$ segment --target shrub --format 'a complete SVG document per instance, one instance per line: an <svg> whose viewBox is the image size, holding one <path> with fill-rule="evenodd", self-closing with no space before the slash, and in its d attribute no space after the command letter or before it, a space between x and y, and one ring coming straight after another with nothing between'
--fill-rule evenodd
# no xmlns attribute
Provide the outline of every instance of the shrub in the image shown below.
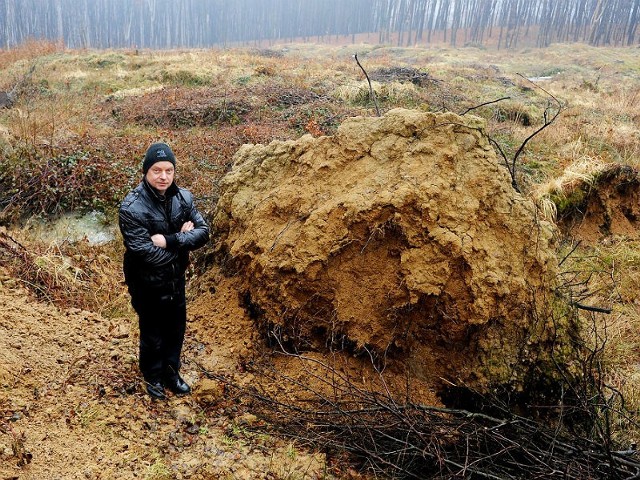
<svg viewBox="0 0 640 480"><path fill-rule="evenodd" d="M33 215L54 215L71 211L107 210L116 206L130 186L130 179L136 176L133 167L124 165L119 161L112 159L109 153L86 150L77 150L49 155L41 151L25 147L12 151L0 166L0 220L15 220Z"/></svg>
<svg viewBox="0 0 640 480"><path fill-rule="evenodd" d="M8 66L21 60L30 60L42 56L49 55L64 49L63 45L46 40L38 40L31 38L20 44L6 50L0 50L0 69L4 69Z"/></svg>

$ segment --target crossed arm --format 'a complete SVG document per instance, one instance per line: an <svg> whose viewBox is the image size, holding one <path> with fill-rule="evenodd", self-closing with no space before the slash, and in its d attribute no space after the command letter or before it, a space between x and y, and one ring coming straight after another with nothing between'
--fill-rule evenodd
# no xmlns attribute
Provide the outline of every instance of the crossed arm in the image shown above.
<svg viewBox="0 0 640 480"><path fill-rule="evenodd" d="M151 236L151 240L154 245L161 248L167 248L166 237L162 234L155 234ZM191 221L186 221L182 226L180 232L186 232L190 231L194 229L194 223Z"/></svg>

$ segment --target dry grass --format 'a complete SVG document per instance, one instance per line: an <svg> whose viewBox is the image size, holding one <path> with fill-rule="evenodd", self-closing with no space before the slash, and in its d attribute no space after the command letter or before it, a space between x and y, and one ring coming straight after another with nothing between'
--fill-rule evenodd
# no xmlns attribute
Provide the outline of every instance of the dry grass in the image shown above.
<svg viewBox="0 0 640 480"><path fill-rule="evenodd" d="M419 93L416 88L412 83L405 83L395 82L383 83L372 81L372 88L375 95L378 100L386 103L392 102L403 103L403 101L420 98ZM366 81L342 85L337 87L334 93L334 97L344 102L359 105L373 105L370 95L368 83Z"/></svg>
<svg viewBox="0 0 640 480"><path fill-rule="evenodd" d="M614 438L625 445L635 442L640 434L640 418L636 415L640 404L640 328L640 304L638 300L637 287L640 283L640 241L620 238L612 238L599 244L576 250L567 260L563 266L564 271L576 282L581 282L583 303L613 309L610 315L582 313L584 327L591 335L586 337L592 348L601 348L602 352L599 358L602 380L609 387L608 394L613 398L618 391L623 395L627 412L623 415L612 412Z"/></svg>
<svg viewBox="0 0 640 480"><path fill-rule="evenodd" d="M640 361L640 338L638 334L640 323L640 311L636 287L640 284L640 244L637 237L616 236L612 235L594 243L591 238L567 258L563 265L564 278L573 285L572 291L583 304L611 309L611 314L582 313L585 331L584 337L594 350L598 350L598 376L606 387L609 396L614 399L621 393L626 410L623 415L612 411L614 437L624 444L630 444L640 433L640 419L637 415L640 399L640 390L637 383ZM616 165L583 157L566 170L563 175L539 186L538 198L547 201L552 197L559 207L571 202L581 203L585 190L610 188L606 177L612 172L620 171ZM574 148L575 153L582 153L582 148ZM603 183L597 180L604 177Z"/></svg>
<svg viewBox="0 0 640 480"><path fill-rule="evenodd" d="M553 221L556 220L557 214L558 202L564 202L568 200L572 192L584 185L593 185L597 177L608 165L601 160L602 159L583 157L576 160L565 168L561 175L550 179L544 183L538 184L533 188L531 194L536 203L540 206L545 218Z"/></svg>
<svg viewBox="0 0 640 480"><path fill-rule="evenodd" d="M103 245L92 245L86 240L59 243L55 240L50 243L45 242L29 230L8 232L4 229L0 234L0 255L6 268L27 287L43 300L63 306L81 308L105 315L118 315L130 311L129 300L123 281L120 262L123 252L122 242L113 242Z"/></svg>

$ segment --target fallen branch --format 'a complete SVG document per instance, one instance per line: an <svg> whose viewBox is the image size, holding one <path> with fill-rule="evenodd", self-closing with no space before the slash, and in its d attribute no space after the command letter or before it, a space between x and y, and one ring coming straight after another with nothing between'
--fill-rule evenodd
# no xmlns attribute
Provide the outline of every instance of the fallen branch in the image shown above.
<svg viewBox="0 0 640 480"><path fill-rule="evenodd" d="M570 304L577 308L582 310L600 313L610 314L612 313L612 309L600 307L589 306L585 305L575 302L574 302Z"/></svg>
<svg viewBox="0 0 640 480"><path fill-rule="evenodd" d="M480 104L469 108L467 109L463 112L458 115L463 116L471 111L472 111L483 106L485 106L497 103L501 101L510 99L512 97L503 97L498 99Z"/></svg>
<svg viewBox="0 0 640 480"><path fill-rule="evenodd" d="M400 402L386 390L373 391L356 384L339 368L318 359L284 352L277 352L299 362L305 375L292 375L268 365L252 363L248 366L258 380L248 387L232 386L237 393L250 397L253 411L281 435L336 456L347 451L363 472L386 478L424 479L429 478L479 478L497 480L534 478L579 480L586 478L629 479L640 473L640 463L630 451L607 450L601 443L566 433L535 420L512 414L499 403L491 404L482 412L413 403L409 400ZM206 376L226 383L231 381L200 367Z"/></svg>

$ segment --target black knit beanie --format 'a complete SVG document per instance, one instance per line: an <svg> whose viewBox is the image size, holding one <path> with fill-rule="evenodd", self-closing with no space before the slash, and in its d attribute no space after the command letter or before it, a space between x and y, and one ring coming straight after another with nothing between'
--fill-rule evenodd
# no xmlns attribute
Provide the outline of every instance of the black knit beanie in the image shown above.
<svg viewBox="0 0 640 480"><path fill-rule="evenodd" d="M146 174L151 166L157 162L164 161L170 161L175 167L176 163L175 157L170 147L165 143L153 143L147 150L144 159L142 167L143 174Z"/></svg>

